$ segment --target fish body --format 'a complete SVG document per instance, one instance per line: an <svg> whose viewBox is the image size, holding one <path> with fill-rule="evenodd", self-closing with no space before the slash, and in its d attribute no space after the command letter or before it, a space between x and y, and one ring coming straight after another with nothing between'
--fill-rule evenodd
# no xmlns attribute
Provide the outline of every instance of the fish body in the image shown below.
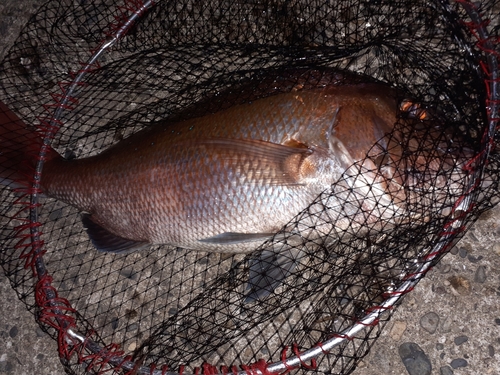
<svg viewBox="0 0 500 375"><path fill-rule="evenodd" d="M374 144L388 132L396 120L396 101L387 94L387 87L372 84L347 87L330 87L313 90L285 93L235 106L220 112L172 124L165 124L131 137L93 157L77 160L54 159L45 165L42 180L42 189L46 195L68 203L90 214L91 221L115 235L141 243L174 245L190 249L223 252L244 252L252 250L267 237L278 231L297 214L305 208L323 191L329 188L353 162L363 159Z"/></svg>
<svg viewBox="0 0 500 375"><path fill-rule="evenodd" d="M332 212L324 213L338 218L324 233L366 225L373 228L378 221L398 223L399 218L419 218L423 213L412 212L408 202L419 197L411 192L432 190L447 183L440 170L461 174L457 160L465 160L463 155L449 153L445 145L433 143L426 152L418 152L421 137L432 138L433 123L421 121L422 113L408 120L412 127L395 132L401 113L397 92L385 84L354 79L335 80L302 78L302 83L271 95L257 96L209 114L167 120L129 137L97 155L80 159L66 160L50 149L43 168L41 187L45 195L63 201L85 213L83 220L93 244L101 251L123 253L156 244L166 244L200 251L239 253L252 251L281 229L342 177L344 190L327 203ZM36 137L11 113L0 132L0 142L5 151L0 156L0 181L14 186L27 172L19 173L27 144L37 143ZM249 286L253 291L248 300L258 299L268 294L295 269L297 253L265 254L251 264ZM281 271L272 286L261 277L272 270ZM323 77L342 75L337 72L323 72ZM314 227L315 223L304 220L302 227ZM306 228L300 235L309 236ZM412 108L406 101L403 106Z"/></svg>

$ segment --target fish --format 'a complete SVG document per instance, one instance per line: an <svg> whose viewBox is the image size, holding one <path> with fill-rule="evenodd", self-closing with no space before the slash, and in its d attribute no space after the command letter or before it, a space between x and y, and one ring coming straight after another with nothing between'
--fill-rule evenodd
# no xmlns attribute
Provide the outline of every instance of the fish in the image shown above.
<svg viewBox="0 0 500 375"><path fill-rule="evenodd" d="M243 90L233 89L195 105L186 111L136 133L93 156L68 160L51 148L47 151L41 177L41 191L45 196L65 202L81 211L83 224L95 248L101 252L123 254L148 248L152 245L169 245L197 251L228 253L249 253L274 236L321 194L342 178L348 188L355 192L355 203L345 204L346 197L339 194L337 207L352 207L352 215L334 223L334 229L340 233L356 222L366 226L385 220L397 223L399 218L418 217L423 213L408 214L411 191L435 189L448 184L442 170L460 173L467 156L456 150L450 152L447 140L431 144L428 153L417 153L421 138L431 138L438 126L420 106L407 100L402 102L400 93L388 84L350 73L333 70L298 70L277 74ZM0 183L13 187L27 183L26 177L33 174L34 161L27 150L42 146L42 140L2 103L0 139ZM247 302L259 300L271 294L280 283L293 272L300 257L300 250L264 252L250 263ZM409 130L394 130L405 114ZM244 93L239 100L231 100L237 91ZM274 281L270 282L264 275L271 275Z"/></svg>

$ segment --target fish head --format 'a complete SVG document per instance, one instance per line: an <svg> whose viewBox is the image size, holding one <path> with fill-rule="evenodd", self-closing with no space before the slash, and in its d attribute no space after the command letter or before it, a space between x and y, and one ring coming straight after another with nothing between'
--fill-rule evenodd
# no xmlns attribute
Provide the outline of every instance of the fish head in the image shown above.
<svg viewBox="0 0 500 375"><path fill-rule="evenodd" d="M409 113L400 112L392 130L376 143L367 157L379 173L378 177L385 186L386 190L392 197L392 201L397 202L407 210L428 221L431 216L439 215L445 216L451 213L453 205L467 191L470 180L469 164L475 154L472 148L464 147L464 143L450 127L444 127L444 122L428 113L413 112Z"/></svg>
<svg viewBox="0 0 500 375"><path fill-rule="evenodd" d="M464 147L464 142L452 127L443 125L447 122L414 101L402 98L399 92L386 86L374 84L365 84L351 88L344 97L337 95L335 104L339 107L328 145L332 154L341 155L346 167L348 183L351 188L357 189L361 200L360 205L363 212L372 212L365 220L371 223L381 219L385 219L394 222L398 216L407 220L422 219L426 222L437 214L443 216L449 214L458 198L467 191L470 180L468 164L474 157L474 151L468 147Z"/></svg>

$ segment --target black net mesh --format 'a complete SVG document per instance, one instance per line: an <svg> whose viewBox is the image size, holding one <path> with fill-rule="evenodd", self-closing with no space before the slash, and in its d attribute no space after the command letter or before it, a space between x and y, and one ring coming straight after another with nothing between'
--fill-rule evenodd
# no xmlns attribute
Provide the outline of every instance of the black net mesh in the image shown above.
<svg viewBox="0 0 500 375"><path fill-rule="evenodd" d="M492 0L476 6L463 1L216 1L204 2L78 1L49 1L30 21L2 63L1 98L26 124L32 124L68 160L96 154L143 128L158 126L166 119L173 121L202 116L264 97L326 85L342 85L346 82L382 82L396 89L399 108L393 130L366 151L366 157L345 168L345 173L270 239L249 254L210 253L160 245L125 255L98 253L86 233L79 210L56 199L35 194L33 188L2 191L2 245L0 262L16 291L47 332L57 339L63 362L70 373L117 371L148 373L155 369L193 373L198 366L208 373L225 366L232 371L251 368L267 371L263 363L284 363L286 358L301 358L279 368L347 375L367 352L387 320L392 306L450 247L479 214L497 202L498 158L494 152L488 155L498 96L495 90L499 3ZM259 258L267 274L271 294L256 301L248 301L248 278ZM373 182L387 178L387 167L400 189ZM317 350L314 362L302 355L309 349Z"/></svg>

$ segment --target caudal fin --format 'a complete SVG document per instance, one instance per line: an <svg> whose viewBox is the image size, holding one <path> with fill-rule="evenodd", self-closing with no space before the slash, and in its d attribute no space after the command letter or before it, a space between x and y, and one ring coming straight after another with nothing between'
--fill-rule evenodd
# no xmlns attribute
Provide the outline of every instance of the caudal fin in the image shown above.
<svg viewBox="0 0 500 375"><path fill-rule="evenodd" d="M2 102L0 100L0 185L8 186L12 188L27 186L34 175L34 171L37 156L42 145L42 140L38 134L33 130L29 129L23 121ZM49 160L60 156L55 150L49 149L46 159Z"/></svg>

